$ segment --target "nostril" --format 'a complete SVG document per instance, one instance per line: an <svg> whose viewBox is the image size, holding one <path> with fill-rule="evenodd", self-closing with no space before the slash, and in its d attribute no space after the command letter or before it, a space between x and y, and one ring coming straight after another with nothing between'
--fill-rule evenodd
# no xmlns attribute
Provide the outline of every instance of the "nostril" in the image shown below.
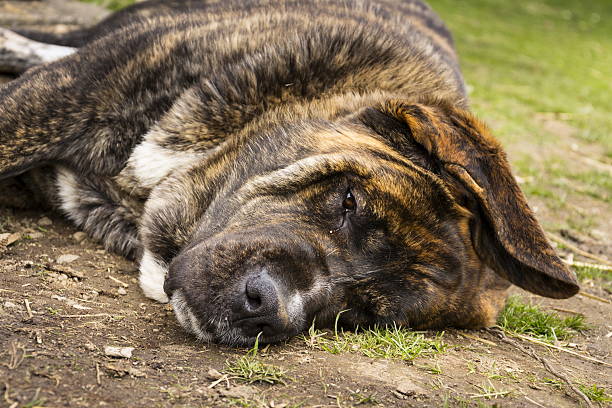
<svg viewBox="0 0 612 408"><path fill-rule="evenodd" d="M245 291L246 295L246 301L248 308L252 311L256 310L261 307L262 303L261 295L259 291L252 289L254 288L249 288L249 287L248 283Z"/></svg>

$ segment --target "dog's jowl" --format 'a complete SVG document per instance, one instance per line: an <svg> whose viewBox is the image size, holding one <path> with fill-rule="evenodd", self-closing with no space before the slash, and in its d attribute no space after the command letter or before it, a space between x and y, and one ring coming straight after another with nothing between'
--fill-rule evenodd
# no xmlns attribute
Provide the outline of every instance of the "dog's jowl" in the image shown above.
<svg viewBox="0 0 612 408"><path fill-rule="evenodd" d="M172 305L182 326L202 340L249 345L260 333L264 342L280 341L315 324L330 325L341 311L340 323L348 327L395 323L419 329L451 326L471 328L493 325L511 282L543 297L566 298L578 292L576 280L555 255L512 175L503 150L484 124L471 115L450 33L429 7L417 0L309 0L155 1L139 3L114 15L93 28L59 36L28 32L20 33L35 40L75 48L75 54L32 68L0 89L0 177L28 177L49 202L93 238L140 264L140 284L146 296Z"/></svg>

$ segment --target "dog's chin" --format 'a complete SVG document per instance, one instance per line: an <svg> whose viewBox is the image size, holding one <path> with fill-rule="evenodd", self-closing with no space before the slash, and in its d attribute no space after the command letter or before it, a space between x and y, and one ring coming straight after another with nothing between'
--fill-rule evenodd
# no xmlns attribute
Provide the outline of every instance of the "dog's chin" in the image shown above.
<svg viewBox="0 0 612 408"><path fill-rule="evenodd" d="M245 336L240 329L231 326L228 317L222 314L212 317L206 322L201 322L190 308L181 289L177 289L173 293L170 301L177 319L183 328L188 332L192 334L200 341L208 343L217 343L237 347L246 347L251 346L258 342L262 344L277 343L286 340L300 332L297 328L283 333L272 336L266 336L262 334L259 336Z"/></svg>

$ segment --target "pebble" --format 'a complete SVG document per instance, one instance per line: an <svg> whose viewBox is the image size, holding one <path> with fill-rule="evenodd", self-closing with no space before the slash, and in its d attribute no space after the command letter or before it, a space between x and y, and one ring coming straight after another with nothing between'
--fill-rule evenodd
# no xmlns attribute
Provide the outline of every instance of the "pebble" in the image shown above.
<svg viewBox="0 0 612 408"><path fill-rule="evenodd" d="M77 255L69 254L65 254L60 256L59 256L56 261L59 264L69 263L74 261L80 257Z"/></svg>
<svg viewBox="0 0 612 408"><path fill-rule="evenodd" d="M404 380L397 385L396 390L400 394L408 396L414 396L418 394L425 394L425 390L423 388L409 380Z"/></svg>
<svg viewBox="0 0 612 408"><path fill-rule="evenodd" d="M46 226L50 226L53 224L52 220L47 217L42 217L38 220L37 224L44 227Z"/></svg>
<svg viewBox="0 0 612 408"><path fill-rule="evenodd" d="M18 306L18 305L12 302L8 301L7 301L5 302L4 302L3 306L6 308L17 308Z"/></svg>
<svg viewBox="0 0 612 408"><path fill-rule="evenodd" d="M34 232L27 234L30 238L31 239L39 239L43 237L45 235L41 232Z"/></svg>
<svg viewBox="0 0 612 408"><path fill-rule="evenodd" d="M217 370L213 368L211 368L207 373L207 378L210 380L217 380L219 379L224 375L221 373Z"/></svg>
<svg viewBox="0 0 612 408"><path fill-rule="evenodd" d="M105 355L113 357L124 358L131 358L134 347L123 347L109 346L105 346L104 351Z"/></svg>
<svg viewBox="0 0 612 408"><path fill-rule="evenodd" d="M72 238L78 243L79 243L85 240L87 236L87 234L81 231L80 231L73 233Z"/></svg>
<svg viewBox="0 0 612 408"><path fill-rule="evenodd" d="M122 296L127 295L127 291L122 287L120 287L117 289L117 293Z"/></svg>

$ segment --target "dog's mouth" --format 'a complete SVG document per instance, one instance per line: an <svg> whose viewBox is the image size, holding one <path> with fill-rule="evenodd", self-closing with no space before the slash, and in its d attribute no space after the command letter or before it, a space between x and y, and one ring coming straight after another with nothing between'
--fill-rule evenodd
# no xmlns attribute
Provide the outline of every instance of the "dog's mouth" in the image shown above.
<svg viewBox="0 0 612 408"><path fill-rule="evenodd" d="M286 340L298 334L306 329L306 319L302 317L302 313L292 312L293 320L281 306L277 311L270 306L266 309L261 307L254 310L239 310L235 307L227 310L217 309L210 307L211 313L204 318L191 307L182 289L178 289L173 292L170 301L177 319L183 328L201 341L218 343L233 346L251 346L257 341L262 344L275 343Z"/></svg>

